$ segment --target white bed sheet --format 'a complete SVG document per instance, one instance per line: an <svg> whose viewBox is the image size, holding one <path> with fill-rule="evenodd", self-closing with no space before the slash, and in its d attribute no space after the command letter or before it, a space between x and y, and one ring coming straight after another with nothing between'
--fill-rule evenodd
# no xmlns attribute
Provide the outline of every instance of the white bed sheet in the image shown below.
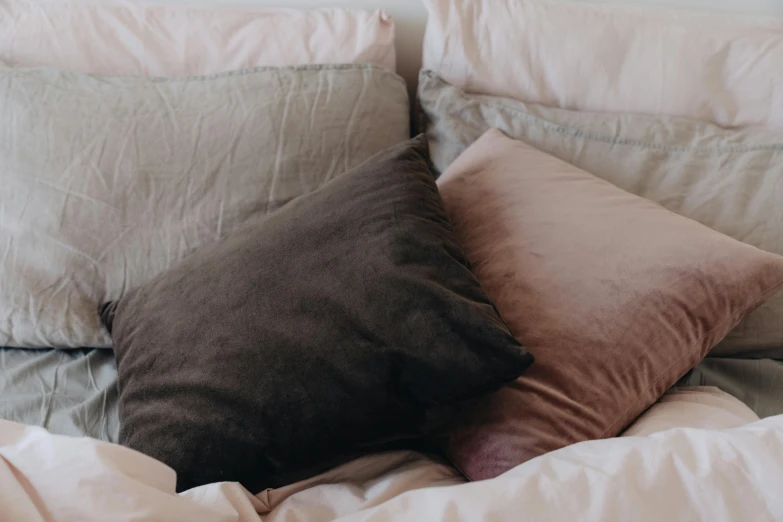
<svg viewBox="0 0 783 522"><path fill-rule="evenodd" d="M213 484L175 495L174 472L160 463L125 448L91 439L54 436L42 429L0 421L0 513L4 522L70 521L166 522L327 522L390 522L572 520L598 521L777 520L783 516L783 498L778 491L783 479L783 415L761 421L740 402L714 389L675 391L643 416L647 426L635 436L582 443L536 458L491 481L466 483L452 467L411 451L367 456L302 483L253 495L234 483ZM668 429L663 418L675 422L684 415L692 427Z"/></svg>

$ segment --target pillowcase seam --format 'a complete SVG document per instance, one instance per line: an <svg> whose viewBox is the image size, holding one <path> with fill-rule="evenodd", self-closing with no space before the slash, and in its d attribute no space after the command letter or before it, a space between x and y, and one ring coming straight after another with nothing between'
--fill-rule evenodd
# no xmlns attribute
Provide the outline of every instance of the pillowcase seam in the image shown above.
<svg viewBox="0 0 783 522"><path fill-rule="evenodd" d="M660 144L627 138L614 138L607 136L596 135L588 132L552 123L522 110L486 102L479 103L500 111L509 113L524 120L533 121L542 127L573 138L579 138L589 141L595 141L624 146L644 148L669 152L691 152L714 153L742 153L764 151L783 151L783 144L776 144L729 148L679 147ZM469 107L463 107L460 112L466 111Z"/></svg>
<svg viewBox="0 0 783 522"><path fill-rule="evenodd" d="M250 67L236 70L204 75L139 77L134 75L122 75L98 74L73 71L57 71L63 74L70 75L84 76L97 79L113 79L138 80L142 83L202 82L221 78L251 76L266 72L279 71L283 72L345 70L370 70L388 73L407 89L407 83L400 75L383 66L371 63L346 63L342 64L316 64ZM0 60L0 74L16 75L18 71L24 71L45 69L54 70L50 67L37 67L6 65Z"/></svg>
<svg viewBox="0 0 783 522"><path fill-rule="evenodd" d="M627 138L614 138L607 136L599 135L558 124L553 123L523 110L508 106L497 100L483 100L479 101L467 99L465 92L426 70L425 75L455 89L459 94L464 106L457 109L456 114L462 114L476 106L486 106L509 114L520 119L534 122L543 127L564 135L591 141L598 141L611 144L652 149L670 152L738 153L766 151L783 151L783 143L776 143L765 145L721 148L689 147L678 147ZM480 94L476 96L491 98L508 98L506 97L494 97ZM422 107L429 102L423 101ZM511 99L520 103L526 103L521 101ZM448 104L454 106L453 102ZM699 121L686 118L693 121Z"/></svg>

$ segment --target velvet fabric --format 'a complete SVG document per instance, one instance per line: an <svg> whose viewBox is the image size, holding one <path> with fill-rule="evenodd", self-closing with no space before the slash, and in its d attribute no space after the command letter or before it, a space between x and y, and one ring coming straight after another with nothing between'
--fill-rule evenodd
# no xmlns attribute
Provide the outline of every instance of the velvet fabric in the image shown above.
<svg viewBox="0 0 783 522"><path fill-rule="evenodd" d="M112 331L119 375L120 443L167 463L178 473L178 490L219 481L239 481L254 493L338 462L343 454L352 456L398 440L426 434L464 401L493 391L521 375L533 359L512 336L473 275L455 239L429 166L426 139L422 137L396 146L259 221L195 252L175 267L103 308L103 321Z"/></svg>
<svg viewBox="0 0 783 522"><path fill-rule="evenodd" d="M471 479L489 479L539 455L582 441L616 436L685 374L749 312L777 290L783 281L783 258L746 245L616 187L558 159L491 129L464 153L438 180L445 207L474 272L511 330L536 358L536 364L523 376L468 412L448 434L448 453L455 464Z"/></svg>
<svg viewBox="0 0 783 522"><path fill-rule="evenodd" d="M426 127L434 169L442 172L490 128L497 128L513 139L520 140L636 195L653 201L674 212L757 248L781 255L783 249L783 211L779 196L783 193L783 131L771 129L729 129L687 118L644 115L633 113L571 111L494 96L471 94L449 84L428 71L421 71L418 99L426 116ZM783 294L779 293L744 319L729 335L710 352L710 356L783 359Z"/></svg>

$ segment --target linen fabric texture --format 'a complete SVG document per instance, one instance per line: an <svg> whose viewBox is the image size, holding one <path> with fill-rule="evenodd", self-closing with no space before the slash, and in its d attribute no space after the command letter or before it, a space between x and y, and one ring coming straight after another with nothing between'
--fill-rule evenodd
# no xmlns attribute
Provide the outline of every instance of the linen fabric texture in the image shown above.
<svg viewBox="0 0 783 522"><path fill-rule="evenodd" d="M783 127L783 68L783 20L655 7L547 0L425 0L428 16L423 55L423 68L433 71L451 83L472 93L505 96L522 101L572 110L683 116L728 127Z"/></svg>
<svg viewBox="0 0 783 522"><path fill-rule="evenodd" d="M576 166L629 192L654 201L673 211L741 241L776 254L783 254L783 229L773 224L783 222L783 207L779 203L779 194L783 193L783 132L772 129L731 130L685 118L573 111L546 107L501 97L469 94L429 72L422 72L419 95L435 168L442 172L463 152L490 128L497 128L509 136ZM710 354L716 356L783 358L783 295L778 294L745 318Z"/></svg>
<svg viewBox="0 0 783 522"><path fill-rule="evenodd" d="M111 341L95 311L102 302L115 299L173 265L201 245L223 237L248 220L277 209L298 196L308 193L386 148L409 138L409 106L405 83L393 73L373 65L336 65L253 69L211 76L164 79L98 76L48 69L0 68L0 186L0 346L33 347L111 347Z"/></svg>
<svg viewBox="0 0 783 522"><path fill-rule="evenodd" d="M206 75L264 66L371 63L396 71L395 23L386 12L339 8L312 9L256 8L249 6L214 6L180 5L112 0L0 0L0 60L15 66L39 67L43 66L94 74L163 77Z"/></svg>

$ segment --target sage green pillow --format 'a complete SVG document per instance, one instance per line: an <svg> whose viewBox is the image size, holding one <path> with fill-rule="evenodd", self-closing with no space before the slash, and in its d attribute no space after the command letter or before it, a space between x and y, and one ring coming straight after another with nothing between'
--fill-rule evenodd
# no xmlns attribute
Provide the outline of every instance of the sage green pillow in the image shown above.
<svg viewBox="0 0 783 522"><path fill-rule="evenodd" d="M125 290L139 285L173 265L201 245L221 238L248 220L272 211L293 199L314 190L378 152L409 138L409 103L404 80L387 70L369 65L332 65L254 69L205 77L167 78L105 77L46 69L0 68L0 314L0 346L33 347L110 347L111 339L102 328L96 310L101 302L120 298Z"/></svg>

